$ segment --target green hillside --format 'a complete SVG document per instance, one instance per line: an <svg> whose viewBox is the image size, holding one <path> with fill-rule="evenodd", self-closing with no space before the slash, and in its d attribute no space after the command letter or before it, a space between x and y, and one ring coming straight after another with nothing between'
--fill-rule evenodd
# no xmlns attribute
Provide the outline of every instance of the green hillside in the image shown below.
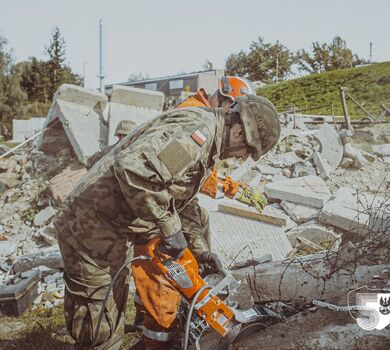
<svg viewBox="0 0 390 350"><path fill-rule="evenodd" d="M380 103L384 103L390 109L390 62L384 62L356 68L338 70L319 74L314 74L293 80L276 83L257 90L257 93L267 97L277 106L279 110L283 110L283 106L289 106L294 105L298 108L303 108L326 105L333 105L335 115L343 115L339 89L340 85L348 88L348 92L372 114L375 116L381 111ZM352 101L348 100L348 109L351 116L356 118L366 115L363 111L354 105ZM314 114L331 115L332 111L331 107L327 107L305 112L305 114Z"/></svg>

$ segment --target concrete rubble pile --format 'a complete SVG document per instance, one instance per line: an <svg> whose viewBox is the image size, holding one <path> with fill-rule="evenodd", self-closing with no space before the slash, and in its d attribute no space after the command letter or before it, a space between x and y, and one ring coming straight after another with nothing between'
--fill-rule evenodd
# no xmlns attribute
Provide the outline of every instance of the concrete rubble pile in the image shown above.
<svg viewBox="0 0 390 350"><path fill-rule="evenodd" d="M267 195L269 203L262 214L247 206L226 198L214 199L199 194L200 204L210 211L211 249L220 256L223 263L241 282L240 292L237 297L241 305L252 305L256 302L280 300L307 305L315 298L336 302L343 301L347 291L354 286L370 283L377 276L382 276L384 285L390 289L390 279L382 272L390 270L389 246L385 244L371 256L359 261L354 275L343 274L343 270L332 269L332 262L343 261L348 269L353 261L351 254L361 249L361 242L373 235L379 235L386 240L390 234L390 178L389 173L390 147L390 132L388 128L368 127L358 130L352 135L334 127L331 118L316 126L306 124L307 118L281 115L282 129L279 145L256 163L250 157L245 161L227 160L218 165L220 173L249 184ZM65 84L57 91L44 125L44 132L36 144L0 160L0 285L11 273L37 269L42 275L38 296L33 306L52 307L62 302L64 287L61 270L62 262L51 220L59 207L80 177L86 172L85 165L94 153L115 142L114 131L119 120L128 119L139 124L162 112L163 96L159 93L139 89L114 86L110 97L78 87ZM262 286L255 293L252 285ZM311 273L302 272L303 267Z"/></svg>
<svg viewBox="0 0 390 350"><path fill-rule="evenodd" d="M56 93L44 124L44 133L36 143L17 150L11 155L0 159L0 245L0 285L6 282L12 274L33 269L37 270L43 275L38 288L39 296L34 302L34 306L52 307L63 301L64 286L62 276L63 261L60 255L52 220L58 208L70 192L74 185L87 171L85 166L92 155L101 149L116 142L115 129L120 120L133 120L137 125L161 113L164 99L163 93L119 86L114 86L109 99L106 95L64 83ZM8 152L9 148L1 147L1 154Z"/></svg>

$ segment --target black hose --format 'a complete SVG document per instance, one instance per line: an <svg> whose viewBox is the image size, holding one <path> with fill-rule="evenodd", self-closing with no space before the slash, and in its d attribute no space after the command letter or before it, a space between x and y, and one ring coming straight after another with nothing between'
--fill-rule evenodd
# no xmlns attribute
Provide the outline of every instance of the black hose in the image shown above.
<svg viewBox="0 0 390 350"><path fill-rule="evenodd" d="M212 287L207 285L204 285L195 295L191 303L185 326L185 333L184 337L183 350L187 350L188 348L189 332L192 314L197 300L201 293L202 292L206 289L212 289Z"/></svg>
<svg viewBox="0 0 390 350"><path fill-rule="evenodd" d="M152 259L148 256L143 255L128 259L121 265L121 266L113 278L109 286L104 299L103 302L102 308L100 312L95 332L92 343L91 350L94 350L97 338L100 328L105 308L114 283L118 277L121 271L129 264L136 260L148 260Z"/></svg>

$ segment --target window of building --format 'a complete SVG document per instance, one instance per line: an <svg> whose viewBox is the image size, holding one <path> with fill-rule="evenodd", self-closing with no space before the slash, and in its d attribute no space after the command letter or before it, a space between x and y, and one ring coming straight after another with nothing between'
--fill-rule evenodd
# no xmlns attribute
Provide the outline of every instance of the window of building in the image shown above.
<svg viewBox="0 0 390 350"><path fill-rule="evenodd" d="M146 83L145 85L145 89L152 90L156 91L157 89L157 82L152 82L154 83Z"/></svg>
<svg viewBox="0 0 390 350"><path fill-rule="evenodd" d="M169 87L171 90L176 89L182 89L183 87L183 81L182 79L180 80L173 80L169 82Z"/></svg>

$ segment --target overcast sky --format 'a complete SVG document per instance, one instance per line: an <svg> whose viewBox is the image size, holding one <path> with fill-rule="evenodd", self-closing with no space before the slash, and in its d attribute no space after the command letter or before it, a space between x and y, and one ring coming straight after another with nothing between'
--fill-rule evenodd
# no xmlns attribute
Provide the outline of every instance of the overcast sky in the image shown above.
<svg viewBox="0 0 390 350"><path fill-rule="evenodd" d="M337 34L347 41L347 45L361 57L369 58L369 43L373 42L373 59L377 61L390 60L390 31L389 26L390 0L266 0L199 0L195 1L173 0L16 0L0 0L0 33L7 39L17 61L25 60L32 56L43 58L44 46L48 44L53 26L59 26L67 45L67 63L76 73L83 74L83 66L86 61L86 84L92 88L98 87L99 18L104 22L104 68L106 76L105 84L126 81L131 74L141 72L153 77L200 70L205 60L210 60L216 68L223 68L228 55L248 48L251 42L260 36L271 42L279 41L292 50L309 49L313 41L330 42Z"/></svg>

